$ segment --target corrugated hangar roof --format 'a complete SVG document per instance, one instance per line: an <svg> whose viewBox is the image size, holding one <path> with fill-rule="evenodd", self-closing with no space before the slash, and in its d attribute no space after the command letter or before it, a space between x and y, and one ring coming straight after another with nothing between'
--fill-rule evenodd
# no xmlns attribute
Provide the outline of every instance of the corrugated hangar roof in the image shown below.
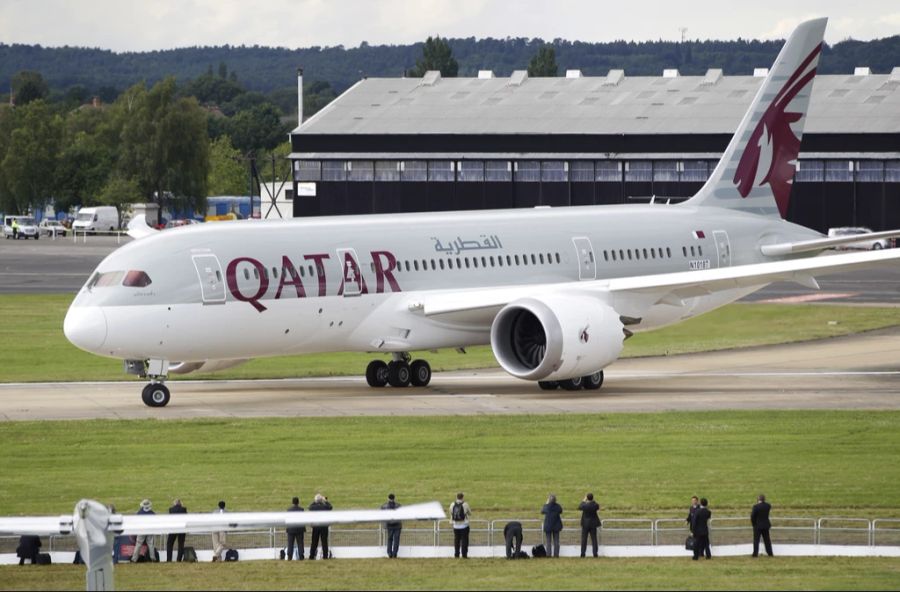
<svg viewBox="0 0 900 592"><path fill-rule="evenodd" d="M301 134L472 134L704 134L733 132L762 82L763 76L723 76L720 70L711 70L704 76L681 76L671 70L661 77L630 77L615 69L604 77L585 77L571 71L567 77L531 78L519 70L509 78L496 78L483 74L476 78L442 78L435 71L422 78L370 78L360 81L293 132ZM815 78L806 133L900 133L900 67L888 75L867 74L865 69L857 69L856 75L820 75Z"/></svg>

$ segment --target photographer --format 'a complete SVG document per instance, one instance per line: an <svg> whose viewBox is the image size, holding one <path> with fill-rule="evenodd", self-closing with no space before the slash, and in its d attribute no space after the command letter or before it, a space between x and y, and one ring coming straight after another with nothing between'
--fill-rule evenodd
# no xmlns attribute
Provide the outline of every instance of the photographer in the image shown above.
<svg viewBox="0 0 900 592"><path fill-rule="evenodd" d="M600 505L595 501L592 493L587 493L585 497L580 504L578 509L582 512L581 523L581 553L580 555L583 559L586 555L587 538L590 536L592 544L593 557L598 557L598 528L602 525L598 513L600 509Z"/></svg>

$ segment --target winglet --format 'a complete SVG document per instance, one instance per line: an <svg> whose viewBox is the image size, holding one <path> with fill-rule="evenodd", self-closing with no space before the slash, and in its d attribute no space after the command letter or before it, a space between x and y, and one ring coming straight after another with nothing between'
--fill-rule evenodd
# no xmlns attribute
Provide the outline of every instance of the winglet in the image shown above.
<svg viewBox="0 0 900 592"><path fill-rule="evenodd" d="M127 226L127 234L137 240L156 233L159 232L148 225L144 214L140 214L132 219Z"/></svg>

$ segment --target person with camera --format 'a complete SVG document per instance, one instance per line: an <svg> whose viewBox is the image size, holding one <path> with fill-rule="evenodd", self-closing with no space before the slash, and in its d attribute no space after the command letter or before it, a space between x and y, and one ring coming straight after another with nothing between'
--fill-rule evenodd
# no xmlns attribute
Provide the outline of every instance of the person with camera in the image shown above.
<svg viewBox="0 0 900 592"><path fill-rule="evenodd" d="M558 558L560 551L560 533L563 528L561 517L564 509L557 503L555 494L550 494L546 502L542 508L541 513L544 517L543 528L547 557L553 557Z"/></svg>
<svg viewBox="0 0 900 592"><path fill-rule="evenodd" d="M705 498L701 498L699 507L694 513L692 517L692 526L691 530L694 537L693 550L693 560L698 560L700 556L705 554L706 559L711 559L711 552L709 536L710 533L708 524L711 517L711 512L708 508L708 500Z"/></svg>
<svg viewBox="0 0 900 592"><path fill-rule="evenodd" d="M773 551L770 536L771 523L769 517L771 506L766 500L765 494L758 494L757 503L753 507L751 513L751 522L753 529L753 552L752 557L758 557L760 538L764 540L765 550L768 556L773 556Z"/></svg>
<svg viewBox="0 0 900 592"><path fill-rule="evenodd" d="M310 560L316 559L319 543L321 540L322 550L322 559L329 559L328 537L329 533L329 528L326 524L325 526L316 526L312 527L311 545L309 555ZM333 508L328 499L319 493L315 495L314 502L308 507L309 511L331 511Z"/></svg>
<svg viewBox="0 0 900 592"><path fill-rule="evenodd" d="M287 541L287 548L286 559L291 561L294 557L294 546L296 542L298 560L304 560L304 538L306 530L305 526L293 526L286 529ZM289 512L300 512L305 511L300 504L299 497L292 497L292 505L286 510Z"/></svg>
<svg viewBox="0 0 900 592"><path fill-rule="evenodd" d="M592 545L593 557L598 557L598 530L601 526L601 521L598 513L600 509L600 505L595 501L592 493L587 493L578 508L582 512L581 521L581 551L580 555L583 559L586 555L587 540L590 535Z"/></svg>

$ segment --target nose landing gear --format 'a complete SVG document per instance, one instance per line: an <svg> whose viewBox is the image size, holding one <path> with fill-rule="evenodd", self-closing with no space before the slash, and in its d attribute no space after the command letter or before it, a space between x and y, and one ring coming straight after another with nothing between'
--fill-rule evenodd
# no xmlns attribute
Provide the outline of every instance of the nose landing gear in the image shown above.
<svg viewBox="0 0 900 592"><path fill-rule="evenodd" d="M125 360L125 369L126 373L149 379L150 383L145 386L142 391L142 400L148 407L164 407L169 403L171 396L169 389L163 383L167 377L169 362L165 360L154 360Z"/></svg>
<svg viewBox="0 0 900 592"><path fill-rule="evenodd" d="M167 405L170 400L170 391L163 383L152 383L145 386L142 392L142 400L147 406L154 407L163 407Z"/></svg>
<svg viewBox="0 0 900 592"><path fill-rule="evenodd" d="M381 360L374 360L369 363L366 370L366 379L369 386L379 388L389 385L393 387L405 387L410 385L420 387L427 386L430 382L432 374L431 368L427 361L421 359L410 362L410 357L408 353L403 352L393 354L394 359L387 363Z"/></svg>

